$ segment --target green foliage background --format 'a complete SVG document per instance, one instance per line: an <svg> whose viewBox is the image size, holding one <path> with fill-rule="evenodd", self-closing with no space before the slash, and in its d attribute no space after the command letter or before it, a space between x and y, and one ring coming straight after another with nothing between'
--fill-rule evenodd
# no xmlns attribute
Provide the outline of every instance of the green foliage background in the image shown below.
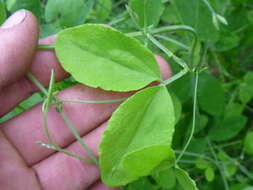
<svg viewBox="0 0 253 190"><path fill-rule="evenodd" d="M247 0L153 0L147 9L143 10L143 1L133 0L47 0L0 0L0 25L6 17L16 10L23 8L30 10L37 16L41 29L40 37L45 37L58 32L63 29L85 23L99 23L108 24L124 33L138 31L142 28L149 27L158 28L162 26L181 24L188 25L196 29L200 41L193 60L201 63L202 71L199 77L199 83L197 97L198 103L196 127L192 141L179 163L180 167L189 172L190 176L194 179L199 189L208 190L218 189L247 190L253 188L253 78L253 1ZM189 73L169 86L169 90L173 95L174 104L178 119L173 140L173 148L180 154L189 136L192 125L193 74ZM183 180L189 175L177 168L162 171L140 179L122 188L129 190L166 190L195 189L192 181ZM156 35L157 39L169 49L183 59L189 62L190 56L187 52L192 43L192 37L183 31L169 34ZM0 119L1 123L24 111L42 100L42 95L38 93L23 102L16 109ZM155 53L159 54L168 59L174 73L178 72L179 68L159 50L149 43L145 37L140 37L139 40ZM57 84L59 90L67 87L75 83L72 78ZM144 12L146 10L146 17L138 17L137 22L132 19ZM228 25L218 16L223 16L227 21ZM127 10L126 5L131 6Z"/></svg>

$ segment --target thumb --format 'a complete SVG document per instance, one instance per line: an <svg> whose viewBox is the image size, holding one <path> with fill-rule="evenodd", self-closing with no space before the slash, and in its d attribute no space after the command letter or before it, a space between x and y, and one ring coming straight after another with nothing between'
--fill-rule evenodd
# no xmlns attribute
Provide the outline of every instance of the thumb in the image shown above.
<svg viewBox="0 0 253 190"><path fill-rule="evenodd" d="M38 26L35 18L31 12L24 10L19 10L9 17L1 27L0 25L0 85L0 89L7 85L12 83L17 80L27 72L31 64L36 51L37 44L38 38Z"/></svg>

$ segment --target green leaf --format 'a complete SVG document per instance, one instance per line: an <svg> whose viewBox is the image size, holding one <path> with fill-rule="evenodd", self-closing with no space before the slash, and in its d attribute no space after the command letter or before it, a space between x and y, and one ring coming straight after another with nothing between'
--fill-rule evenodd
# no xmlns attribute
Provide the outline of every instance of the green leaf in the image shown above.
<svg viewBox="0 0 253 190"><path fill-rule="evenodd" d="M215 44L215 50L218 51L222 52L223 51L227 51L233 48L237 47L240 41L240 38L235 34L229 31L230 30L221 29L220 32L220 38Z"/></svg>
<svg viewBox="0 0 253 190"><path fill-rule="evenodd" d="M161 80L159 68L153 55L150 51L143 46L140 42L106 26L91 24L84 25L65 30L59 33L56 42L56 54L64 69L68 72L79 82L95 88L100 87L105 90L122 91L126 91L137 90L144 87L154 81L159 81Z"/></svg>
<svg viewBox="0 0 253 190"><path fill-rule="evenodd" d="M196 29L198 35L201 40L206 41L214 41L218 40L219 34L218 36L218 32L212 22L212 15L209 10L205 3L203 3L203 0L191 0L190 4L188 0L173 0L172 3L177 13L178 18L181 24L189 25Z"/></svg>
<svg viewBox="0 0 253 190"><path fill-rule="evenodd" d="M253 98L253 72L247 72L244 77L243 81L244 82L240 84L239 93L239 97L242 103L246 104L247 103Z"/></svg>
<svg viewBox="0 0 253 190"><path fill-rule="evenodd" d="M161 17L162 21L169 22L167 23L175 24L179 22L178 20L174 6L168 5L163 12L163 13Z"/></svg>
<svg viewBox="0 0 253 190"><path fill-rule="evenodd" d="M4 3L0 0L0 25L5 21L6 17L6 12L5 8Z"/></svg>
<svg viewBox="0 0 253 190"><path fill-rule="evenodd" d="M234 137L242 130L245 125L247 121L247 118L244 116L240 115L234 116L227 117L222 120L220 120L210 129L209 134L210 139L216 141L223 141L228 140Z"/></svg>
<svg viewBox="0 0 253 190"><path fill-rule="evenodd" d="M199 169L204 170L208 168L209 167L210 167L208 162L204 159L202 158L198 158L200 159L197 159L196 167Z"/></svg>
<svg viewBox="0 0 253 190"><path fill-rule="evenodd" d="M186 102L192 97L193 91L192 92L193 87L192 82L191 84L193 78L191 74L192 73L189 73L180 78L171 84L170 88L175 94L178 97L182 104Z"/></svg>
<svg viewBox="0 0 253 190"><path fill-rule="evenodd" d="M220 150L217 157L225 164L223 164L224 168L224 172L225 176L229 178L230 177L231 177L236 173L237 169L237 166L234 162L233 164L233 159L229 157L229 155L225 152L221 150L221 152ZM235 159L234 161L236 161Z"/></svg>
<svg viewBox="0 0 253 190"><path fill-rule="evenodd" d="M212 182L214 180L215 176L214 169L212 167L208 167L205 171L205 177L207 181Z"/></svg>
<svg viewBox="0 0 253 190"><path fill-rule="evenodd" d="M176 183L175 173L173 169L171 168L169 168L169 169L161 171L162 172L157 172L152 175L153 178L159 186L165 189L169 188L169 189L174 187Z"/></svg>
<svg viewBox="0 0 253 190"><path fill-rule="evenodd" d="M14 12L20 9L26 9L32 11L36 16L40 16L41 11L40 0L7 0L6 2L7 10L13 13Z"/></svg>
<svg viewBox="0 0 253 190"><path fill-rule="evenodd" d="M149 181L147 177L143 178L142 178L132 183L127 186L127 190L158 190L157 186L156 186Z"/></svg>
<svg viewBox="0 0 253 190"><path fill-rule="evenodd" d="M195 133L197 133L201 131L207 126L209 118L208 120L208 117L205 115L198 115L196 119L196 124ZM192 126L192 121L189 128L190 130Z"/></svg>
<svg viewBox="0 0 253 190"><path fill-rule="evenodd" d="M144 28L153 25L151 26L155 26L159 23L160 19L161 16L164 10L164 6L162 2L162 0L130 0L129 5L129 6L134 13L134 17L135 17L137 22L140 27Z"/></svg>
<svg viewBox="0 0 253 190"><path fill-rule="evenodd" d="M180 101L177 97L173 92L170 92L171 97L173 102L175 114L175 123L177 123L180 119L182 111L182 105Z"/></svg>
<svg viewBox="0 0 253 190"><path fill-rule="evenodd" d="M211 75L206 73L202 73L199 78L198 98L199 103L201 108L202 109L208 113L215 116L220 115L224 112L225 104L225 94L220 82L215 78Z"/></svg>
<svg viewBox="0 0 253 190"><path fill-rule="evenodd" d="M180 168L175 168L175 171L176 177L179 183L182 187L185 190L198 190L198 189L194 180L192 180L188 173L184 170Z"/></svg>
<svg viewBox="0 0 253 190"><path fill-rule="evenodd" d="M97 19L102 21L107 19L109 16L111 12L112 8L112 0L99 0L98 2L97 0L96 13L96 17Z"/></svg>
<svg viewBox="0 0 253 190"><path fill-rule="evenodd" d="M89 6L87 10L87 6L90 4L89 0L86 1L82 0L76 0L73 4L73 0L48 0L48 1L45 8L45 20L48 22L58 21L62 27L68 27L75 26L84 22L87 15L89 11L90 7Z"/></svg>
<svg viewBox="0 0 253 190"><path fill-rule="evenodd" d="M248 133L247 134L244 140L244 149L247 154L253 155L253 131L252 131Z"/></svg>
<svg viewBox="0 0 253 190"><path fill-rule="evenodd" d="M226 107L225 112L225 117L230 117L238 115L241 115L244 109L244 105L237 103L230 103L232 104L228 104Z"/></svg>
<svg viewBox="0 0 253 190"><path fill-rule="evenodd" d="M118 108L113 114L109 122L109 125L104 134L99 148L101 176L104 183L109 186L117 186L124 185L141 177L150 174L162 161L169 160L174 163L174 154L171 148L171 143L174 130L174 124L175 118L172 100L165 86L157 86L142 90L131 97Z"/></svg>

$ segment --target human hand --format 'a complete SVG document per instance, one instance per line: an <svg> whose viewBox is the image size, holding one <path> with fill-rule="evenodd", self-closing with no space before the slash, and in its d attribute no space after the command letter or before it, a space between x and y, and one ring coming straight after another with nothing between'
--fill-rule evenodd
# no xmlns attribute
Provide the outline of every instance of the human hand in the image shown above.
<svg viewBox="0 0 253 190"><path fill-rule="evenodd" d="M96 190L104 190L115 189L106 187L99 181L99 170L96 166L65 155L59 152L44 148L35 143L41 141L47 143L47 139L44 133L43 126L43 119L41 111L41 104L39 104L20 115L0 125L0 186L2 190L35 190L39 189L54 190L81 190L85 189ZM49 82L51 69L54 69L57 82L62 80L68 76L58 63L53 51L37 51L38 39L38 26L34 17L29 11L19 11L6 22L0 29L0 98L1 102L0 107L0 116L2 116L11 110L20 102L25 99L38 90L26 77L26 72L31 72L46 87ZM88 104L66 103L62 107L92 152L96 155L100 137L106 126L106 121L110 118L111 114L117 107L120 103L100 104ZM50 132L55 140L60 146L65 148L70 152L86 157L86 154L70 132L62 119L56 111L52 108L49 112L49 126ZM99 89L95 89L79 84L77 84L59 93L59 97L63 99L98 100L108 100L117 99L128 96L133 93L120 93L105 91ZM164 79L170 75L170 71L165 61L161 58L157 57ZM40 43L47 44L54 43L55 35L39 41Z"/></svg>

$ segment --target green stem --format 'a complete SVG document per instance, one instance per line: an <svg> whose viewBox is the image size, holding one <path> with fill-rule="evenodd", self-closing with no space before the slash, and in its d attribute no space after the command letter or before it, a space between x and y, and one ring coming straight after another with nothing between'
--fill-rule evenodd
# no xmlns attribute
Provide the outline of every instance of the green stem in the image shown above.
<svg viewBox="0 0 253 190"><path fill-rule="evenodd" d="M48 93L46 89L45 89L43 85L41 85L41 84L32 73L28 72L27 75L28 78L33 82L36 87L44 93L44 95L46 95L47 97Z"/></svg>
<svg viewBox="0 0 253 190"><path fill-rule="evenodd" d="M171 26L166 26L158 28L152 29L151 28L148 32L151 34L157 34L165 32L171 32L180 31L184 31L191 32L197 39L197 36L195 30L191 27L184 25L175 25ZM135 32L127 33L127 35L131 37L136 37L144 35L142 31L137 31L139 32Z"/></svg>
<svg viewBox="0 0 253 190"><path fill-rule="evenodd" d="M88 155L96 165L99 165L98 161L96 157L90 150L84 142L82 138L81 138L79 134L71 122L67 117L64 111L60 108L59 111L60 115L61 115L65 122L68 126L70 130L75 137L87 153Z"/></svg>
<svg viewBox="0 0 253 190"><path fill-rule="evenodd" d="M147 34L148 39L166 54L169 58L174 58L172 59L184 69L182 70L178 73L168 79L164 81L163 82L164 85L167 85L181 77L186 74L189 70L189 68L187 64L181 59L176 56L169 50L165 47L151 35L149 34Z"/></svg>
<svg viewBox="0 0 253 190"><path fill-rule="evenodd" d="M185 50L190 50L190 47L189 47L178 41L166 36L160 35L155 35L155 37L159 38L172 43L180 47Z"/></svg>
<svg viewBox="0 0 253 190"><path fill-rule="evenodd" d="M122 13L120 17L116 19L111 21L111 22L108 23L108 25L112 26L123 22L127 20L128 18L129 20L129 14L126 12L123 13L123 15Z"/></svg>
<svg viewBox="0 0 253 190"><path fill-rule="evenodd" d="M209 0L202 0L206 5L211 13L213 14L217 14L216 13L212 6L211 5L208 1Z"/></svg>
<svg viewBox="0 0 253 190"><path fill-rule="evenodd" d="M60 101L66 103L64 102L79 103L90 103L94 104L105 103L113 103L125 101L127 98L122 98L120 99L110 100L106 100L92 101L88 100L90 101L86 100L68 100L60 99Z"/></svg>
<svg viewBox="0 0 253 190"><path fill-rule="evenodd" d="M241 172L245 175L251 180L253 181L253 175L242 165L236 160L235 159L231 157L227 154L227 158L233 163L238 166ZM218 151L222 151L224 152L220 147L216 146L215 147Z"/></svg>
<svg viewBox="0 0 253 190"><path fill-rule="evenodd" d="M39 44L37 47L38 50L54 50L55 48L55 44Z"/></svg>
<svg viewBox="0 0 253 190"><path fill-rule="evenodd" d="M186 69L181 70L179 73L178 73L175 75L164 81L163 82L164 85L166 86L170 84L178 79L182 77L187 73L188 73L188 70Z"/></svg>
<svg viewBox="0 0 253 190"><path fill-rule="evenodd" d="M218 164L217 166L219 170L224 184L225 190L229 190L229 186L225 175L224 173L225 169L222 163L221 168ZM218 162L218 160L215 150L213 148L211 143L209 139L208 140L208 144L211 152L215 160Z"/></svg>
<svg viewBox="0 0 253 190"><path fill-rule="evenodd" d="M148 33L151 34L157 34L165 32L171 32L182 31L186 31L192 33L194 40L193 45L191 49L191 62L194 67L194 53L196 49L198 41L198 38L196 32L192 27L184 25L174 25L172 26L166 26L154 29L149 29ZM141 31L137 32L128 33L126 34L131 37L135 37L142 36L143 35L143 31Z"/></svg>
<svg viewBox="0 0 253 190"><path fill-rule="evenodd" d="M234 145L240 144L243 142L241 140L237 140L237 141L226 143L218 145L217 146L221 148L222 148Z"/></svg>
<svg viewBox="0 0 253 190"><path fill-rule="evenodd" d="M44 129L47 137L51 146L53 146L55 150L65 153L65 154L73 156L79 159L87 161L88 159L80 157L82 156L77 156L62 149L57 144L53 139L50 134L48 128L48 113L49 107L51 103L52 102L57 100L53 95L54 76L54 72L52 69L51 74L50 82L49 86L49 88L48 92L36 78L35 76L30 73L27 74L28 78L44 93L47 97L44 103L43 104L42 108L44 124ZM90 154L90 150L88 148L86 149L85 149L88 154ZM67 119L68 118L63 119L66 121ZM77 135L81 138L78 134L77 132ZM69 121L68 125L70 123ZM88 162L90 162L89 160ZM97 163L96 161L95 163Z"/></svg>
<svg viewBox="0 0 253 190"><path fill-rule="evenodd" d="M216 161L209 157L208 156L196 153L184 151L184 154L183 151L175 150L175 153L178 154L182 154L182 152L185 156L186 155L198 158L202 158L214 163L216 163Z"/></svg>
<svg viewBox="0 0 253 190"><path fill-rule="evenodd" d="M94 163L90 160L85 158L73 153L66 151L62 149L59 149L59 148L55 146L50 144L46 144L42 142L37 142L38 144L44 147L54 150L61 152L69 156L71 156L86 162L88 163L92 163L90 164Z"/></svg>
<svg viewBox="0 0 253 190"><path fill-rule="evenodd" d="M195 131L196 119L197 103L197 94L198 84L198 80L199 76L198 71L196 71L195 80L194 90L193 105L193 114L192 127L190 135L181 153L176 160L176 166L177 164L180 160L184 154L190 144L191 141L193 137Z"/></svg>

